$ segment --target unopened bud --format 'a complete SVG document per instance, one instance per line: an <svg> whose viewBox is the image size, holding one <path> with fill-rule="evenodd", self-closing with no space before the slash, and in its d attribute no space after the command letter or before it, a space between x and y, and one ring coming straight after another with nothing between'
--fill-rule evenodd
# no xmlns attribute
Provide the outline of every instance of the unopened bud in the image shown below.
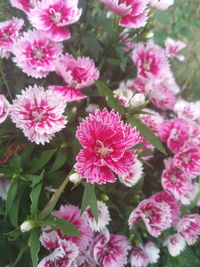
<svg viewBox="0 0 200 267"><path fill-rule="evenodd" d="M101 200L104 201L108 201L109 200L109 196L106 194L101 194Z"/></svg>
<svg viewBox="0 0 200 267"><path fill-rule="evenodd" d="M81 180L80 176L76 173L73 173L71 176L70 174L69 181L75 184L79 183Z"/></svg>
<svg viewBox="0 0 200 267"><path fill-rule="evenodd" d="M34 222L29 220L30 221L25 221L21 224L20 228L21 232L25 232L29 231L34 228L35 224L34 226Z"/></svg>
<svg viewBox="0 0 200 267"><path fill-rule="evenodd" d="M152 32L148 32L146 35L146 39L151 40L153 39L154 35L154 33Z"/></svg>
<svg viewBox="0 0 200 267"><path fill-rule="evenodd" d="M145 98L144 94L138 93L139 94L135 94L132 99L131 101L131 105L135 107L138 107L144 104L145 102Z"/></svg>

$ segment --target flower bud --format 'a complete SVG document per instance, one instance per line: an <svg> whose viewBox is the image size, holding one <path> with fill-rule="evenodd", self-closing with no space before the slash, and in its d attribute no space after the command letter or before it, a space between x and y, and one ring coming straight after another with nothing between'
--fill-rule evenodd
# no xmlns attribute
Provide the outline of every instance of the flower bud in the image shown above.
<svg viewBox="0 0 200 267"><path fill-rule="evenodd" d="M29 231L34 228L34 222L30 220L28 221L29 220L25 221L21 224L20 228L21 232L25 232Z"/></svg>
<svg viewBox="0 0 200 267"><path fill-rule="evenodd" d="M106 194L101 194L101 200L104 201L108 201L109 200L109 196Z"/></svg>
<svg viewBox="0 0 200 267"><path fill-rule="evenodd" d="M145 102L145 98L144 94L138 93L139 94L135 94L132 99L131 101L131 105L135 107L138 107L144 104Z"/></svg>
<svg viewBox="0 0 200 267"><path fill-rule="evenodd" d="M70 174L69 181L75 184L79 183L81 180L80 176L76 173L73 173L71 176Z"/></svg>

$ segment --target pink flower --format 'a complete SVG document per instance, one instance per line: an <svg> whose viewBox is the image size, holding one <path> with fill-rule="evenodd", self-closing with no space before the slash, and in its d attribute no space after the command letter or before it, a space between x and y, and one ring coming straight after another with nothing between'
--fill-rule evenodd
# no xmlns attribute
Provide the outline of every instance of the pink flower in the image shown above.
<svg viewBox="0 0 200 267"><path fill-rule="evenodd" d="M94 259L95 260L99 267L103 267L107 266L112 267L124 267L127 262L127 256L129 247L127 238L125 236L119 235L114 235L109 233L107 229L105 231L98 235L96 237L93 242L91 246L91 254Z"/></svg>
<svg viewBox="0 0 200 267"><path fill-rule="evenodd" d="M151 78L157 78L159 79L169 77L171 74L168 61L164 50L160 47L159 46L152 43L139 43L135 45L135 48L132 53L132 59L137 68L137 71L138 77Z"/></svg>
<svg viewBox="0 0 200 267"><path fill-rule="evenodd" d="M146 253L143 247L134 247L132 252L130 256L131 267L146 267L149 263L148 255Z"/></svg>
<svg viewBox="0 0 200 267"><path fill-rule="evenodd" d="M145 244L144 249L148 257L149 261L149 263L154 263L158 262L158 260L160 256L159 253L160 255L160 249L156 247L154 243L150 241L149 241Z"/></svg>
<svg viewBox="0 0 200 267"><path fill-rule="evenodd" d="M91 256L88 250L84 250L86 251L81 251L75 261L74 266L75 267L95 267L97 266L95 261L94 260Z"/></svg>
<svg viewBox="0 0 200 267"><path fill-rule="evenodd" d="M179 169L174 166L172 158L169 158L165 160L166 169L163 172L161 178L161 182L163 187L165 191L171 194L184 205L189 205L194 198L195 194L195 187L188 176Z"/></svg>
<svg viewBox="0 0 200 267"><path fill-rule="evenodd" d="M24 21L22 19L12 18L11 20L5 21L0 23L0 57L3 58L8 58L13 49L13 46L17 39L20 35L19 31L21 30L24 25Z"/></svg>
<svg viewBox="0 0 200 267"><path fill-rule="evenodd" d="M132 106L131 105L131 99L132 99L134 95L134 91L127 88L124 82L122 82L119 84L119 88L113 91L114 95L114 97L118 99L121 105L125 106L126 107Z"/></svg>
<svg viewBox="0 0 200 267"><path fill-rule="evenodd" d="M21 37L15 45L13 52L15 56L14 61L17 65L19 67L29 76L31 76L35 78L39 78L46 77L50 71L54 71L57 58L61 53L63 48L62 44L53 42L45 37L41 32L37 31L29 31L24 33L23 37Z"/></svg>
<svg viewBox="0 0 200 267"><path fill-rule="evenodd" d="M71 36L69 30L65 27L74 23L78 21L81 15L82 11L81 9L78 9L78 0L72 0L74 1L66 0L43 0L40 5L37 6L29 12L29 19L32 25L39 30L43 31L47 37L51 40L59 42L70 38Z"/></svg>
<svg viewBox="0 0 200 267"><path fill-rule="evenodd" d="M179 234L184 238L188 245L193 245L197 240L199 234L200 236L200 215L198 214L188 214L190 215L185 215L177 224L176 228Z"/></svg>
<svg viewBox="0 0 200 267"><path fill-rule="evenodd" d="M38 5L43 1L41 0L10 0L10 1L12 5L13 6L17 8L22 10L23 11L27 13L29 13L31 9L35 8L36 6L40 6Z"/></svg>
<svg viewBox="0 0 200 267"><path fill-rule="evenodd" d="M173 164L178 168L182 170L188 177L193 178L194 178L200 174L200 144L196 144L191 142L186 142L182 148L180 150L174 157L173 160Z"/></svg>
<svg viewBox="0 0 200 267"><path fill-rule="evenodd" d="M180 255L181 252L185 249L186 245L186 243L183 237L179 234L175 234L170 236L164 241L164 246L167 246L169 252L171 256L175 257L179 255Z"/></svg>
<svg viewBox="0 0 200 267"><path fill-rule="evenodd" d="M146 10L147 6L150 1L151 0L142 0L144 1L136 0L99 0L102 2L106 5L121 17L119 23L119 25L124 27L131 28L137 28L144 27L146 23L148 11Z"/></svg>
<svg viewBox="0 0 200 267"><path fill-rule="evenodd" d="M128 125L123 123L120 119L119 114L113 111L109 112L105 108L103 111L99 110L95 110L94 114L90 114L80 125L77 130L76 135L83 147L76 159L77 163L74 165L76 170L82 178L86 178L87 182L102 184L108 182L114 182L117 178L113 175L112 171L120 175L123 175L131 170L136 158L135 151L130 149L137 144L140 140L139 134L134 127L133 129Z"/></svg>
<svg viewBox="0 0 200 267"><path fill-rule="evenodd" d="M174 4L174 0L151 0L150 3L151 7L156 9L160 11L164 11L164 10L168 9L168 7Z"/></svg>
<svg viewBox="0 0 200 267"><path fill-rule="evenodd" d="M186 58L184 56L178 53L181 50L186 47L185 43L180 41L176 41L168 37L165 42L166 49L165 52L166 50L166 55L170 58L176 58L181 61L182 61Z"/></svg>
<svg viewBox="0 0 200 267"><path fill-rule="evenodd" d="M66 117L62 115L66 106L64 100L53 92L49 91L44 91L44 87L37 87L36 85L33 87L29 86L26 91L22 90L22 95L18 95L17 98L13 101L13 105L11 107L11 118L18 128L22 129L24 134L31 142L35 142L37 144L44 144L45 142L49 142L52 137L58 132L64 128L67 122Z"/></svg>
<svg viewBox="0 0 200 267"><path fill-rule="evenodd" d="M148 231L152 236L157 237L161 234L162 231L170 227L172 223L172 218L171 209L168 203L164 201L160 202L158 202L152 199L146 199L139 203L139 204L136 208L130 215L128 223L130 228L134 226L138 221L142 219L144 222L146 226Z"/></svg>
<svg viewBox="0 0 200 267"><path fill-rule="evenodd" d="M180 119L181 118L188 120L193 120L191 121L197 120L200 116L200 101L194 102L190 102L180 99L179 99L174 107L174 111Z"/></svg>
<svg viewBox="0 0 200 267"><path fill-rule="evenodd" d="M81 99L87 97L78 91L81 89L89 86L94 83L93 82L99 78L99 72L95 67L94 63L90 58L86 57L79 57L76 59L72 56L68 54L65 54L60 57L57 62L56 67L56 73L63 78L67 85L68 86L50 86L49 89L61 93L64 97L67 102L68 102Z"/></svg>
<svg viewBox="0 0 200 267"><path fill-rule="evenodd" d="M0 95L0 124L4 122L8 116L10 111L10 105L8 101L7 100L4 95Z"/></svg>
<svg viewBox="0 0 200 267"><path fill-rule="evenodd" d="M92 232L90 229L89 225L88 225L86 220L83 216L81 217L79 208L72 205L64 205L66 206L61 205L60 209L56 211L53 211L52 214L53 215L66 220L70 222L75 225L81 234L83 236L79 237L73 237L67 236L62 234L60 230L58 228L56 231L61 239L69 240L77 245L81 251L85 249L87 249L86 248L91 240L92 236Z"/></svg>
<svg viewBox="0 0 200 267"><path fill-rule="evenodd" d="M170 206L171 214L171 225L174 225L178 221L180 213L180 203L179 201L175 199L173 195L166 192L166 191L162 191L158 193L153 195L150 199L151 199L159 203L166 203Z"/></svg>
<svg viewBox="0 0 200 267"><path fill-rule="evenodd" d="M109 223L111 219L110 216L108 209L108 208L105 203L101 201L97 201L98 211L98 223L95 219L93 213L92 213L90 208L87 208L84 213L84 215L89 225L92 230L92 231L96 231L99 232L103 230Z"/></svg>

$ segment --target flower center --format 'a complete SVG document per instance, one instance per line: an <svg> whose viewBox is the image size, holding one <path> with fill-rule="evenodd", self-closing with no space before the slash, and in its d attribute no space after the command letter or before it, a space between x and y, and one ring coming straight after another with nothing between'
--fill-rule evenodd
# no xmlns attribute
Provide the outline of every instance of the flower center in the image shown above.
<svg viewBox="0 0 200 267"><path fill-rule="evenodd" d="M33 119L33 121L38 122L43 120L47 118L48 116L47 112L41 108L37 108L37 109L31 111L31 116Z"/></svg>
<svg viewBox="0 0 200 267"><path fill-rule="evenodd" d="M146 60L145 60L143 64L143 69L148 71L149 69L150 71L150 67L153 60L150 58Z"/></svg>
<svg viewBox="0 0 200 267"><path fill-rule="evenodd" d="M183 155L182 156L182 160L185 164L189 164L190 160L190 155L185 154Z"/></svg>
<svg viewBox="0 0 200 267"><path fill-rule="evenodd" d="M40 59L42 59L44 55L43 50L42 52L40 48L34 48L35 58Z"/></svg>
<svg viewBox="0 0 200 267"><path fill-rule="evenodd" d="M96 151L101 155L105 155L113 151L114 150L106 147L105 147L103 143L99 140L97 140L96 145Z"/></svg>
<svg viewBox="0 0 200 267"><path fill-rule="evenodd" d="M61 13L60 12L56 12L53 8L50 8L51 20L56 23L56 24L60 22L61 18Z"/></svg>

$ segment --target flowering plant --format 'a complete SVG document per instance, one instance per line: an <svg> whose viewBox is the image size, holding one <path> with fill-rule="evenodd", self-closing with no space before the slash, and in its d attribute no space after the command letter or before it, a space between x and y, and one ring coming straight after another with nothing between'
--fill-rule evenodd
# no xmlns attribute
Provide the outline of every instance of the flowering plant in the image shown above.
<svg viewBox="0 0 200 267"><path fill-rule="evenodd" d="M171 69L172 60L185 60L181 50L185 47L184 43L166 36L165 46L161 46L154 41L153 37L155 12L165 12L175 1L133 0L98 0L94 1L46 0L10 0L10 19L0 23L1 90L0 101L1 144L0 169L0 218L2 239L0 257L0 265L16 266L63 267L116 267L175 266L188 266L190 260L197 267L199 253L196 249L200 232L200 192L198 175L200 177L200 101L189 102L181 98L181 89L177 83Z"/></svg>

